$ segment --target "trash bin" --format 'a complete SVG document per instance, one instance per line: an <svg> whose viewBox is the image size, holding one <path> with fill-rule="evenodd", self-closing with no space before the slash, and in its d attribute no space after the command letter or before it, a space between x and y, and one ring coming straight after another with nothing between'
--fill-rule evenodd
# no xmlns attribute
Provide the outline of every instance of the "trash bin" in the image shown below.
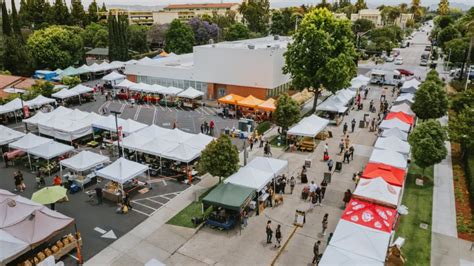
<svg viewBox="0 0 474 266"><path fill-rule="evenodd" d="M305 159L305 166L306 168L310 168L311 166L311 160L309 159Z"/></svg>
<svg viewBox="0 0 474 266"><path fill-rule="evenodd" d="M359 123L359 128L364 128L365 126L365 121L364 120L360 120Z"/></svg>

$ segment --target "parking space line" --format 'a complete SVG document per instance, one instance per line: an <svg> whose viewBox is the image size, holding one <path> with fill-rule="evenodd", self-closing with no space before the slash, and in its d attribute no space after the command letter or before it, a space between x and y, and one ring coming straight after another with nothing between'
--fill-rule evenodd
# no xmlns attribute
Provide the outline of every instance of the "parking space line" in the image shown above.
<svg viewBox="0 0 474 266"><path fill-rule="evenodd" d="M164 107L160 105L159 106L163 112L164 111L165 111Z"/></svg>
<svg viewBox="0 0 474 266"><path fill-rule="evenodd" d="M167 111L172 112L173 112L172 109L168 108L170 107L165 107L167 108Z"/></svg>
<svg viewBox="0 0 474 266"><path fill-rule="evenodd" d="M154 110L152 124L155 124L156 116L157 112L157 108L155 106Z"/></svg>
<svg viewBox="0 0 474 266"><path fill-rule="evenodd" d="M139 115L142 108L142 107L143 106L139 105L135 114L134 119L135 120L137 120Z"/></svg>
<svg viewBox="0 0 474 266"><path fill-rule="evenodd" d="M147 198L145 199L155 203L162 205L165 205L163 203L156 201L150 198Z"/></svg>
<svg viewBox="0 0 474 266"><path fill-rule="evenodd" d="M139 199L137 200L133 200L132 203L137 204L141 206L145 207L154 211L156 209L154 208L153 208L145 204L143 204L137 201L140 200L145 200L143 199Z"/></svg>
<svg viewBox="0 0 474 266"><path fill-rule="evenodd" d="M125 109L126 105L127 104L122 104L122 105L119 112L120 112L120 113L119 117L123 115L123 110Z"/></svg>
<svg viewBox="0 0 474 266"><path fill-rule="evenodd" d="M144 212L137 210L134 208L131 209L131 210L146 216L149 217L152 215L150 214L148 214ZM153 213L152 211L152 214L156 212L156 209Z"/></svg>

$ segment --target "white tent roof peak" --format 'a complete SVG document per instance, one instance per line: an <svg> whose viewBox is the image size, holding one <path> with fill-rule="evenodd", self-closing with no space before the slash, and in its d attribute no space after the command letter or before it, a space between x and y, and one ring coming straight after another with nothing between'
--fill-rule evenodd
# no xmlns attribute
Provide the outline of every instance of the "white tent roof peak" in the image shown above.
<svg viewBox="0 0 474 266"><path fill-rule="evenodd" d="M194 99L203 96L204 94L203 92L195 89L191 87L189 87L189 88L179 93L178 96L181 97L190 99Z"/></svg>
<svg viewBox="0 0 474 266"><path fill-rule="evenodd" d="M391 185L385 181L381 176L376 178L370 179L361 178L358 185L353 193L354 196L358 196L363 198L372 200L376 202L381 202L387 204L391 207L397 207L400 195L401 188L396 186Z"/></svg>
<svg viewBox="0 0 474 266"><path fill-rule="evenodd" d="M329 124L329 120L324 119L317 116L313 114L313 115L304 118L299 122L288 130L288 134L291 135L303 136L314 137L321 131Z"/></svg>
<svg viewBox="0 0 474 266"><path fill-rule="evenodd" d="M51 95L52 97L60 99L64 99L72 97L77 96L80 94L74 91L64 88L59 91Z"/></svg>
<svg viewBox="0 0 474 266"><path fill-rule="evenodd" d="M265 172L270 172L275 175L282 174L283 170L287 168L288 164L288 160L282 160L273 158L263 157L256 157L256 158L249 162L246 167L254 168Z"/></svg>
<svg viewBox="0 0 474 266"><path fill-rule="evenodd" d="M270 172L265 172L254 168L248 167L244 167L239 169L239 171L235 173L226 179L223 183L231 183L231 184L243 186L255 189L256 190L260 190L266 186L270 182L274 176L274 174Z"/></svg>
<svg viewBox="0 0 474 266"><path fill-rule="evenodd" d="M388 137L393 136L398 138L403 141L407 141L408 138L408 134L400 129L396 127L393 128L384 130L382 133L382 137Z"/></svg>
<svg viewBox="0 0 474 266"><path fill-rule="evenodd" d="M131 88L131 87L136 85L137 83L131 81L127 79L126 78L118 84L114 86L117 87Z"/></svg>
<svg viewBox="0 0 474 266"><path fill-rule="evenodd" d="M25 135L25 136L18 140L14 142L9 144L9 148L19 149L27 152L31 149L40 145L47 143L53 142L53 140L35 135L31 133L29 133Z"/></svg>
<svg viewBox="0 0 474 266"><path fill-rule="evenodd" d="M142 174L148 170L148 166L135 162L126 159L122 157L106 167L99 170L95 173L99 176L122 184L129 180L130 180Z"/></svg>
<svg viewBox="0 0 474 266"><path fill-rule="evenodd" d="M390 150L386 150L374 149L369 159L369 162L380 163L382 163L388 165L405 170L407 167L407 160L406 156L402 155L402 154L395 151Z"/></svg>
<svg viewBox="0 0 474 266"><path fill-rule="evenodd" d="M93 91L93 88L88 87L81 84L78 85L70 89L71 91L81 94L91 92Z"/></svg>
<svg viewBox="0 0 474 266"><path fill-rule="evenodd" d="M85 171L94 167L100 164L102 164L110 161L109 157L88 151L81 151L81 152L77 154L70 158L60 161L60 164L63 166L76 171Z"/></svg>
<svg viewBox="0 0 474 266"><path fill-rule="evenodd" d="M0 125L0 145L4 145L17 140L25 136L25 135L23 132L17 131L7 127Z"/></svg>
<svg viewBox="0 0 474 266"><path fill-rule="evenodd" d="M35 147L29 150L28 153L48 160L52 158L57 157L73 150L74 150L74 147L57 142L53 141L52 141Z"/></svg>
<svg viewBox="0 0 474 266"><path fill-rule="evenodd" d="M102 78L102 80L111 81L125 79L126 77L127 76L117 73L119 72L114 71L106 75Z"/></svg>
<svg viewBox="0 0 474 266"><path fill-rule="evenodd" d="M410 130L410 125L402 121L397 118L393 118L395 119L386 120L382 121L382 122L379 127L384 130L388 129L397 128L405 132L409 132Z"/></svg>
<svg viewBox="0 0 474 266"><path fill-rule="evenodd" d="M410 152L410 146L408 142L404 141L399 138L395 136L390 136L386 137L378 138L374 146L377 149L383 149L395 151L405 155L408 155Z"/></svg>
<svg viewBox="0 0 474 266"><path fill-rule="evenodd" d="M411 106L405 103L400 103L402 104L394 105L392 106L390 110L392 112L401 112L411 116L415 116L416 114L412 111Z"/></svg>
<svg viewBox="0 0 474 266"><path fill-rule="evenodd" d="M35 108L40 107L44 105L52 103L56 104L56 100L49 98L46 97L42 95L38 95L38 96L31 100L26 102L25 105L28 105L29 108Z"/></svg>

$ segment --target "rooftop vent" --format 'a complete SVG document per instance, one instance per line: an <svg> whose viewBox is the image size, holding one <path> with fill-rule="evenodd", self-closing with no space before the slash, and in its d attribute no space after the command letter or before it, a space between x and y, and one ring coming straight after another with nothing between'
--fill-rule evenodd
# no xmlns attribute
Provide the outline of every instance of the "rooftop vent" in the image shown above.
<svg viewBox="0 0 474 266"><path fill-rule="evenodd" d="M255 49L255 45L251 44L248 44L248 48L251 49Z"/></svg>

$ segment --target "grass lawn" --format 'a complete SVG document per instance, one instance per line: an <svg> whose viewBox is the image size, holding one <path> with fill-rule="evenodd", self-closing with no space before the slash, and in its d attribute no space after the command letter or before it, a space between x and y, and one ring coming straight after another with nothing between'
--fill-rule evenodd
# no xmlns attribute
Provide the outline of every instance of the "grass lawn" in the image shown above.
<svg viewBox="0 0 474 266"><path fill-rule="evenodd" d="M402 204L408 207L409 214L402 216L400 222L396 235L405 238L405 243L402 248L402 254L405 256L407 265L430 265L431 247L431 232L432 210L433 184L433 167L430 167L425 170L424 186L417 186L415 183L416 177L420 177L423 170L413 163L410 166L405 184L405 189ZM420 223L428 224L428 229L424 229L420 228Z"/></svg>
<svg viewBox="0 0 474 266"><path fill-rule="evenodd" d="M204 193L199 197L199 201L195 201L190 204L169 220L167 223L168 224L185 227L192 228L193 228L197 227L193 224L191 219L194 217L201 217L206 216L211 212L212 208L208 208L203 215L202 211L202 207L201 200L215 187L213 187Z"/></svg>

